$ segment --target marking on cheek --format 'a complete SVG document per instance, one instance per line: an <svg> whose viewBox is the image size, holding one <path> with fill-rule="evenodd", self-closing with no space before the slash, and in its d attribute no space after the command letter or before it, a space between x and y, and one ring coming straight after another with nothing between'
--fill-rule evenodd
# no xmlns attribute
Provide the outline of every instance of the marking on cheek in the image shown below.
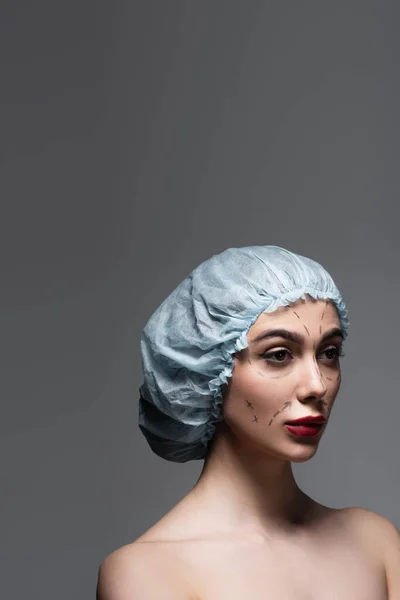
<svg viewBox="0 0 400 600"><path fill-rule="evenodd" d="M267 378L272 379L276 379L285 377L291 373L285 373L285 374L274 376L270 376Z"/></svg>
<svg viewBox="0 0 400 600"><path fill-rule="evenodd" d="M265 377L265 375L259 371L257 371L257 374L261 376L261 377Z"/></svg>
<svg viewBox="0 0 400 600"><path fill-rule="evenodd" d="M248 364L252 365L250 364L252 364L250 360L251 359L247 359Z"/></svg>
<svg viewBox="0 0 400 600"><path fill-rule="evenodd" d="M292 402L286 402L282 407L282 408L275 413L271 419L269 423L269 427L271 425L275 417L281 412L290 406L291 406Z"/></svg>
<svg viewBox="0 0 400 600"><path fill-rule="evenodd" d="M309 331L305 325L303 325L303 326L307 332L307 333L310 337L310 332Z"/></svg>
<svg viewBox="0 0 400 600"><path fill-rule="evenodd" d="M247 406L251 408L252 409L254 409L254 406L253 405L250 401L246 400Z"/></svg>
<svg viewBox="0 0 400 600"><path fill-rule="evenodd" d="M255 414L254 417L254 418L252 422L257 422L258 424L258 418Z"/></svg>

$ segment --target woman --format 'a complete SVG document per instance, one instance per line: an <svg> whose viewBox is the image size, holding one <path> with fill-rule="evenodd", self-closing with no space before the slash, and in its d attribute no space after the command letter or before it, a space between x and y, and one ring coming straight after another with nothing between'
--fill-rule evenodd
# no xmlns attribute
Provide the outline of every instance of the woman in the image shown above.
<svg viewBox="0 0 400 600"><path fill-rule="evenodd" d="M400 536L395 526L384 517L359 507L335 509L317 503L298 487L292 471L292 462L306 462L316 453L341 383L340 359L348 328L347 309L330 275L317 262L275 246L232 248L199 265L166 299L146 324L141 341L144 381L140 390L139 425L155 454L176 462L205 459L199 481L181 502L136 541L111 553L100 566L97 600L153 599L250 600L289 598L375 600L400 598Z"/></svg>

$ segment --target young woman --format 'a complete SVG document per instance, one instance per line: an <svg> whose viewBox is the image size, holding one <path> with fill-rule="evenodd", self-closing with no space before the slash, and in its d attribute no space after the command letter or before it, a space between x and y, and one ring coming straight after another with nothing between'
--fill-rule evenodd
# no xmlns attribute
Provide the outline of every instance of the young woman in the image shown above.
<svg viewBox="0 0 400 600"><path fill-rule="evenodd" d="M348 328L347 309L332 278L319 263L275 246L231 248L200 265L178 286L151 317L144 330L141 343L144 382L140 390L139 425L153 451L165 459L180 462L204 458L203 470L197 484L169 513L134 542L110 554L100 566L97 593L98 600L265 600L269 599L352 600L398 600L400 596L400 534L394 525L382 516L359 507L335 509L317 503L298 487L292 471L292 463L304 462L315 456L341 383L340 359Z"/></svg>

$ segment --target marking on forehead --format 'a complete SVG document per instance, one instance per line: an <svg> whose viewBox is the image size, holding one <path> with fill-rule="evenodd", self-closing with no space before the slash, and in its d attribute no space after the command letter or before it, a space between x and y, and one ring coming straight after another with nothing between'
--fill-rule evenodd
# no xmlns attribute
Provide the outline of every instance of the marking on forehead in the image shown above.
<svg viewBox="0 0 400 600"><path fill-rule="evenodd" d="M322 331L322 327L320 324L319 328L319 332L321 335Z"/></svg>
<svg viewBox="0 0 400 600"><path fill-rule="evenodd" d="M326 311L323 311L321 316L321 320L322 322L325 312Z"/></svg>
<svg viewBox="0 0 400 600"><path fill-rule="evenodd" d="M255 414L254 417L254 418L252 422L257 422L258 424L258 418Z"/></svg>
<svg viewBox="0 0 400 600"><path fill-rule="evenodd" d="M300 318L300 317L296 311L292 309L294 313L297 317L299 320Z"/></svg>

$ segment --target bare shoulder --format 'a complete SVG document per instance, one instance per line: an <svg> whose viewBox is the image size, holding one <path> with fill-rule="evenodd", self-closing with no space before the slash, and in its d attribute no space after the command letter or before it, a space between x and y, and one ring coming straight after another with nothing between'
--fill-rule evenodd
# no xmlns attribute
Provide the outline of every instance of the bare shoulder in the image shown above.
<svg viewBox="0 0 400 600"><path fill-rule="evenodd" d="M191 596L181 577L177 577L175 571L161 545L156 543L135 541L114 551L105 558L99 567L96 594L96 600L157 600L161 597L166 600L191 600Z"/></svg>
<svg viewBox="0 0 400 600"><path fill-rule="evenodd" d="M373 511L360 507L351 507L344 510L348 522L355 530L364 544L369 548L374 551L385 570L389 594L389 599L400 598L400 532L396 525L387 518Z"/></svg>
<svg viewBox="0 0 400 600"><path fill-rule="evenodd" d="M394 523L385 517L371 510L360 507L349 507L342 510L348 523L367 538L372 538L376 544L382 545L382 550L385 545L391 545L399 536L399 531Z"/></svg>

